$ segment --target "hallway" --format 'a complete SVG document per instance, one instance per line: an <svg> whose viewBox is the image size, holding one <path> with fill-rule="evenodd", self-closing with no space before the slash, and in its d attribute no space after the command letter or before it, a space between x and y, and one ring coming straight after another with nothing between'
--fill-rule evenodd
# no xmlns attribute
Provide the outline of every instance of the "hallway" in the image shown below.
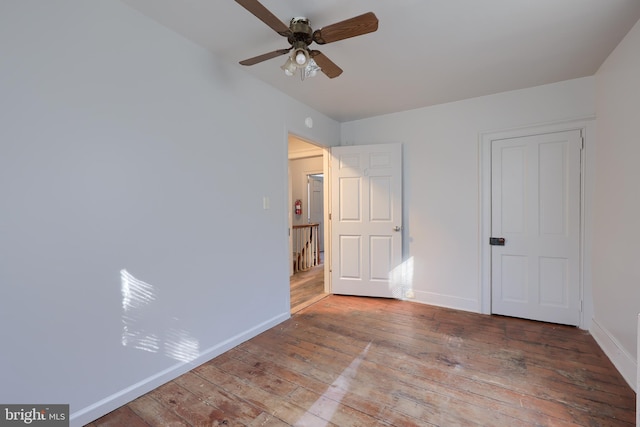
<svg viewBox="0 0 640 427"><path fill-rule="evenodd" d="M321 262L320 264L305 271L298 272L290 277L290 283L291 295L290 299L291 305L291 313L293 314L327 296L324 290L324 253L321 253Z"/></svg>

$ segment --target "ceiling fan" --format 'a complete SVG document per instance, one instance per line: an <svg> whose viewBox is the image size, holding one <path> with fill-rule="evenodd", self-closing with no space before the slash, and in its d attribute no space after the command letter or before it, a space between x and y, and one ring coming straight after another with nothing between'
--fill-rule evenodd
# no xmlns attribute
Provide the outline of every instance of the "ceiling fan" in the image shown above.
<svg viewBox="0 0 640 427"><path fill-rule="evenodd" d="M326 44L361 35L373 32L378 29L378 19L372 11L319 29L314 31L311 27L308 19L303 17L292 18L288 27L257 0L234 0L279 34L287 39L291 46L241 61L241 65L250 66L280 56L285 55L294 50L285 64L281 67L287 75L292 76L299 69L302 78L315 75L318 69L331 79L337 77L344 71L318 50L309 49L309 45L314 42L320 45Z"/></svg>

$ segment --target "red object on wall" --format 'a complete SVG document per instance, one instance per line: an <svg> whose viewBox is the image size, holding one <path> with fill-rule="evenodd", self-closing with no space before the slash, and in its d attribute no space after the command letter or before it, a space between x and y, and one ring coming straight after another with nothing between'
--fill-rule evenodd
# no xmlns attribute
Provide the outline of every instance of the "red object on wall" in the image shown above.
<svg viewBox="0 0 640 427"><path fill-rule="evenodd" d="M294 205L295 207L295 214L297 215L301 215L302 213L302 203L300 199L296 200Z"/></svg>

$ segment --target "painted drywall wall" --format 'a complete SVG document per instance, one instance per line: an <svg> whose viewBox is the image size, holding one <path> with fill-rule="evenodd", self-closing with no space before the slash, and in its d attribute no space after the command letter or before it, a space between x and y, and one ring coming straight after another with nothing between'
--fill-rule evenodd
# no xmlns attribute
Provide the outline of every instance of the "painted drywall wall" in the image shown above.
<svg viewBox="0 0 640 427"><path fill-rule="evenodd" d="M637 316L640 311L640 267L638 261L640 250L640 200L638 188L640 181L638 124L640 120L640 54L640 21L633 28L600 68L596 75L597 101L597 141L595 182L593 266L594 323L599 341L630 384L635 385L637 358Z"/></svg>
<svg viewBox="0 0 640 427"><path fill-rule="evenodd" d="M289 164L292 181L292 198L294 201L298 199L302 200L302 215L293 215L292 220L294 225L308 224L307 218L309 206L308 207L307 186L307 174L312 173L323 172L323 157L311 157L307 158L294 160L289 160ZM290 207L293 211L293 206Z"/></svg>
<svg viewBox="0 0 640 427"><path fill-rule="evenodd" d="M479 135L488 132L593 116L595 109L595 93L593 76L544 86L509 92L341 124L341 145L399 142L403 144L404 226L403 234L405 258L413 258L414 293L417 301L472 311L481 311L479 257Z"/></svg>
<svg viewBox="0 0 640 427"><path fill-rule="evenodd" d="M115 0L88 2L83 0L23 1L0 3L0 292L0 403L70 403L73 425L82 425L289 316L287 164L287 134L294 131L327 146L339 142L339 124L250 77L236 65L222 63L207 52ZM304 127L305 117L314 117L314 129ZM269 209L263 209L263 198L269 198Z"/></svg>

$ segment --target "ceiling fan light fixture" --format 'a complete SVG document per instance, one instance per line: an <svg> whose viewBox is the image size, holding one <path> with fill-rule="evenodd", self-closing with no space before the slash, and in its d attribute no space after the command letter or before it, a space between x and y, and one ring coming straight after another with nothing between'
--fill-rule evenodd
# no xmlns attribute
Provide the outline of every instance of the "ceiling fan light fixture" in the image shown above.
<svg viewBox="0 0 640 427"><path fill-rule="evenodd" d="M321 69L311 57L308 62L303 71L305 77L314 77L318 74L316 73L321 70Z"/></svg>
<svg viewBox="0 0 640 427"><path fill-rule="evenodd" d="M299 71L301 79L303 80L308 77L313 77L317 75L317 72L321 70L314 60L310 55L309 51L303 48L298 48L289 56L284 64L280 67L286 75L290 77L295 75Z"/></svg>
<svg viewBox="0 0 640 427"><path fill-rule="evenodd" d="M309 52L305 49L303 48L299 48L294 51L293 55L295 59L295 61L300 67L305 66L308 62L310 58Z"/></svg>
<svg viewBox="0 0 640 427"><path fill-rule="evenodd" d="M309 45L314 42L321 45L327 44L377 31L378 27L378 19L372 11L321 28L314 31L311 26L309 19L302 17L294 17L287 26L258 0L234 0L281 36L286 38L291 47L287 49L280 49L241 61L241 65L253 65L283 55L290 54L289 60L281 67L287 76L292 76L299 71L302 80L316 75L318 71L322 71L326 76L332 79L341 75L342 70L321 52L316 50L309 50Z"/></svg>
<svg viewBox="0 0 640 427"><path fill-rule="evenodd" d="M284 71L287 76L293 76L297 70L299 68L298 67L296 63L292 58L293 57L288 57L287 61L281 66L281 69L284 70Z"/></svg>

